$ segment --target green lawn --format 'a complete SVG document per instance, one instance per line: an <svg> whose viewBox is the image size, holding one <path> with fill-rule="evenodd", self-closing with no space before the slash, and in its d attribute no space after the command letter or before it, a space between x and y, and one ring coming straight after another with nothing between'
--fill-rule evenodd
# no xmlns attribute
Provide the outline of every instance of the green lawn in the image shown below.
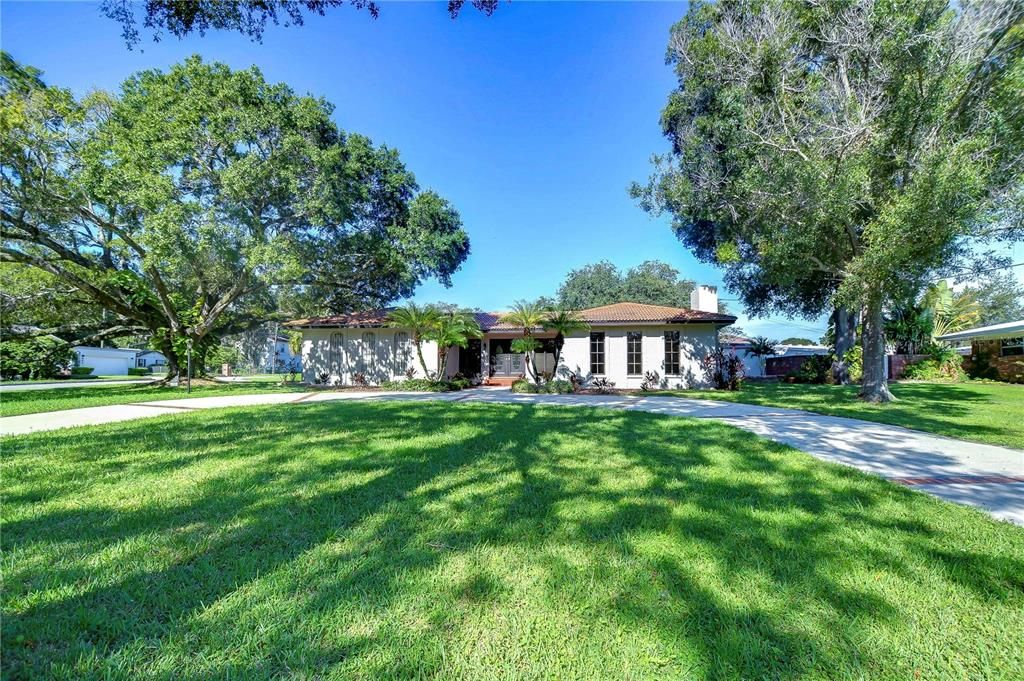
<svg viewBox="0 0 1024 681"><path fill-rule="evenodd" d="M210 397L223 395L308 390L300 386L263 381L250 383L237 383L201 386L193 386L190 396L184 387L175 387L142 385L89 386L5 392L0 393L0 417L87 407L192 397Z"/></svg>
<svg viewBox="0 0 1024 681"><path fill-rule="evenodd" d="M856 397L858 386L839 386L746 382L740 392L686 390L662 391L655 394L738 402L760 405L800 409L823 414L853 418L901 426L956 438L1024 449L1024 385L978 382L954 384L932 383L894 383L889 386L899 401L884 405L867 404Z"/></svg>
<svg viewBox="0 0 1024 681"><path fill-rule="evenodd" d="M719 424L643 413L520 405L379 402L302 404L285 407L221 410L4 440L3 665L9 678L229 678L897 679L1024 679L1024 530Z"/></svg>

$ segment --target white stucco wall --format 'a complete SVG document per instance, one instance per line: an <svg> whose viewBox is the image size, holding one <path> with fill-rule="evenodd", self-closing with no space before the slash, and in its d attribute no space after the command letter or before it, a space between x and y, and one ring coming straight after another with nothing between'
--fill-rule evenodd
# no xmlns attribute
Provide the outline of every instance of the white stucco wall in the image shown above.
<svg viewBox="0 0 1024 681"><path fill-rule="evenodd" d="M405 378L406 368L413 367L417 377L423 378L411 332L405 329L383 328L353 328L337 329L324 328L320 329L303 329L302 357L303 381L314 384L321 373L328 373L328 384L352 385L354 373L363 372L371 384L378 384L384 381ZM432 342L423 342L423 356L429 371L434 372L438 369L437 345ZM372 352L367 349L365 334L373 334L374 348ZM398 335L404 332L408 340L403 344L398 344ZM457 353L454 360L457 371Z"/></svg>
<svg viewBox="0 0 1024 681"><path fill-rule="evenodd" d="M627 375L627 332L636 331L642 333L642 372L652 371L657 372L662 387L675 388L706 387L701 364L702 360L709 350L713 350L717 343L717 332L715 326L708 324L686 324L679 325L626 327L622 326L594 327L589 331L576 334L566 338L562 358L562 365L566 370L580 373L584 377L590 377L590 332L605 332L605 378L613 382L616 388L639 388L644 379L642 375ZM664 332L668 330L680 331L680 373L675 375L665 375ZM563 372L560 368L560 378Z"/></svg>

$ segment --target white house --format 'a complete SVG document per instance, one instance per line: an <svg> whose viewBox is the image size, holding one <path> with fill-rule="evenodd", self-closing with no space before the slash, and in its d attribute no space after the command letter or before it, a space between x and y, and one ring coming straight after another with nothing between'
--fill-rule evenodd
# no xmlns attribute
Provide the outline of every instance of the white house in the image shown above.
<svg viewBox="0 0 1024 681"><path fill-rule="evenodd" d="M691 387L705 384L701 363L708 352L718 348L718 330L736 321L734 316L719 313L716 290L702 285L691 294L691 309L623 302L579 311L591 329L565 337L558 374L577 373L586 381L602 376L620 388L639 388L647 372L656 373L661 387ZM303 331L302 358L304 381L351 385L359 373L371 384L403 377L411 368L416 375L422 375L409 329L389 327L387 309L297 320L285 325ZM495 382L509 382L525 373L524 355L512 352L511 341L522 335L523 330L500 321L501 313L476 313L484 338L472 340L466 349L453 348L448 359L448 375L480 376ZM544 345L537 355L538 368L551 371L554 351L555 334L538 330L533 334ZM428 371L435 372L438 366L438 348L433 342L423 342L423 352Z"/></svg>
<svg viewBox="0 0 1024 681"><path fill-rule="evenodd" d="M291 351L287 337L278 333L277 324L266 324L230 338L226 340L242 354L241 368L253 371L271 373L288 371L294 362L297 368L301 370L301 358L295 355Z"/></svg>
<svg viewBox="0 0 1024 681"><path fill-rule="evenodd" d="M130 348L97 347L91 346L77 346L73 348L75 355L75 366L93 368L92 375L127 375L130 368L150 368L155 374L166 370L166 358L159 352L152 350L142 350Z"/></svg>

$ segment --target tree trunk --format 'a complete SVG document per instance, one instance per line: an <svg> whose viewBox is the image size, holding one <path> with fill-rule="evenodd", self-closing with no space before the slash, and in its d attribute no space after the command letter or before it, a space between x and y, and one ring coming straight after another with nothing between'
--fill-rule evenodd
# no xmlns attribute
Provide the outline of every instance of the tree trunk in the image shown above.
<svg viewBox="0 0 1024 681"><path fill-rule="evenodd" d="M439 348L438 367L438 371L437 380L441 381L446 379L448 355L448 348Z"/></svg>
<svg viewBox="0 0 1024 681"><path fill-rule="evenodd" d="M417 336L414 340L419 363L426 379L430 379L430 374L427 369L422 351L422 339Z"/></svg>
<svg viewBox="0 0 1024 681"><path fill-rule="evenodd" d="M859 321L857 312L841 306L835 308L832 316L834 332L835 357L832 367L832 374L836 383L846 385L852 383L848 365L845 359L845 354L856 345L856 331Z"/></svg>
<svg viewBox="0 0 1024 681"><path fill-rule="evenodd" d="M862 341L863 353L863 376L860 397L868 402L877 403L886 403L894 399L887 385L887 377L883 322L882 296L875 295L870 298L865 312Z"/></svg>

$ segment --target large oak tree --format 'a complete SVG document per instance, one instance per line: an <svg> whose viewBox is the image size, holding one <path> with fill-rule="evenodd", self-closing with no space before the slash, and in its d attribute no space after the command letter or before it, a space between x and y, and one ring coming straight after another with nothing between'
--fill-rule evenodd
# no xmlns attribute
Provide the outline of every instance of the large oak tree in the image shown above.
<svg viewBox="0 0 1024 681"><path fill-rule="evenodd" d="M1020 199L1024 151L1024 2L1020 0L808 0L734 0L695 4L672 30L668 56L680 80L661 117L664 130L673 152L658 160L650 185L633 189L646 208L670 212L678 238L702 260L724 267L726 284L740 295L750 313L777 312L817 316L835 306L848 314L863 310L864 375L861 395L871 401L889 401L884 364L883 308L894 295L919 288L923 279L958 265L982 240L1022 238L1019 211L998 209Z"/></svg>
<svg viewBox="0 0 1024 681"><path fill-rule="evenodd" d="M78 100L67 90L45 85L37 74L4 54L0 84L3 169L0 175L0 259L46 273L47 280L106 311L102 318L92 315L87 329L75 320L46 332L84 340L145 332L168 358L173 377L185 349L190 343L199 357L223 335L239 332L267 320L283 297L308 311L337 311L382 304L411 294L424 277L434 276L446 283L468 254L469 242L457 212L441 197L418 186L393 149L375 146L365 137L339 130L331 119L332 108L325 100L295 94L287 85L267 83L256 68L238 71L194 57L165 71L145 71L127 79L117 94L99 92Z"/></svg>

